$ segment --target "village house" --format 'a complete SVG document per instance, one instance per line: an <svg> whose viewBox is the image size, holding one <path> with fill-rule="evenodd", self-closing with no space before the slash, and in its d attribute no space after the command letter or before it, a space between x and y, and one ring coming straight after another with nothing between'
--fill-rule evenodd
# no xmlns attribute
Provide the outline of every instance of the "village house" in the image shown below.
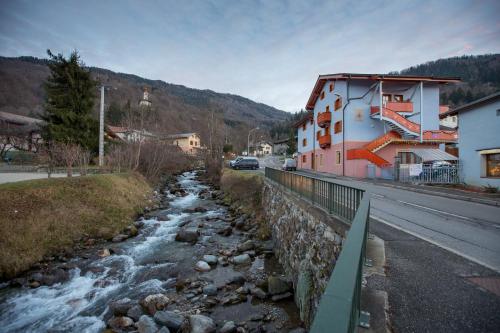
<svg viewBox="0 0 500 333"><path fill-rule="evenodd" d="M183 152L190 154L196 154L200 151L201 147L201 141L199 135L196 133L182 133L180 134L174 134L165 136L166 140L182 149Z"/></svg>
<svg viewBox="0 0 500 333"><path fill-rule="evenodd" d="M263 141L256 144L254 148L254 155L256 156L260 156L271 155L272 153L272 148L273 148L271 144L267 142Z"/></svg>
<svg viewBox="0 0 500 333"><path fill-rule="evenodd" d="M461 167L461 180L468 185L479 186L491 186L500 187L500 92L495 93L467 104L449 111L446 116L454 117L458 117L458 145Z"/></svg>
<svg viewBox="0 0 500 333"><path fill-rule="evenodd" d="M40 119L0 111L0 150L3 154L9 151L21 150L26 151L36 152L37 148L42 142L41 131L41 127L44 123L44 121Z"/></svg>
<svg viewBox="0 0 500 333"><path fill-rule="evenodd" d="M354 177L374 177L393 178L394 163L414 163L415 152L419 150L437 150L446 143L457 142L457 132L440 130L439 115L439 87L444 84L459 82L458 78L369 74L342 74L320 75L314 87L306 106L309 113L294 126L297 130L298 168Z"/></svg>
<svg viewBox="0 0 500 333"><path fill-rule="evenodd" d="M131 129L125 127L106 125L106 136L111 139L117 139L123 142L131 143L138 142L142 142L146 140L156 138L155 135L145 130L141 130Z"/></svg>

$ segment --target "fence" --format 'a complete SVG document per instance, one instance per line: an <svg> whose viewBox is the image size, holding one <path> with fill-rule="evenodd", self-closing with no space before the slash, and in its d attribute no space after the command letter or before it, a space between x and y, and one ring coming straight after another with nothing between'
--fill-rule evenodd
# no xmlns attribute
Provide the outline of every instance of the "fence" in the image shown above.
<svg viewBox="0 0 500 333"><path fill-rule="evenodd" d="M267 178L291 190L300 196L312 202L313 204L325 209L331 214L345 221L350 223L353 219L363 196L364 190L343 185L323 180L317 178L279 170L266 167L265 174Z"/></svg>
<svg viewBox="0 0 500 333"><path fill-rule="evenodd" d="M346 186L312 177L300 175L295 173L266 168L265 173L267 178L287 188L337 216L352 223L347 238L344 243L341 252L316 312L310 332L315 333L329 332L348 333L355 332L359 325L368 326L368 321L360 310L361 287L363 267L365 260L367 235L369 223L370 207L369 196L365 196L363 190Z"/></svg>
<svg viewBox="0 0 500 333"><path fill-rule="evenodd" d="M400 164L398 172L398 180L402 182L422 183L431 184L460 184L460 164L438 165L434 164L423 164L420 171L419 166L416 173L410 171L413 165L409 164Z"/></svg>

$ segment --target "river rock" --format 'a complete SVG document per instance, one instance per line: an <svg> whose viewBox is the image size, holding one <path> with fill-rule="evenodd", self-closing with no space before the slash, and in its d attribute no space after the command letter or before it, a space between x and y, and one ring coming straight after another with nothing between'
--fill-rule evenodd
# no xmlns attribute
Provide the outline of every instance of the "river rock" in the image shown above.
<svg viewBox="0 0 500 333"><path fill-rule="evenodd" d="M240 217L234 221L234 226L238 229L243 229L245 226L246 222L246 218L243 216Z"/></svg>
<svg viewBox="0 0 500 333"><path fill-rule="evenodd" d="M233 294L226 297L225 297L221 300L221 304L226 305L230 305L237 304L239 303L247 300L247 296L242 294Z"/></svg>
<svg viewBox="0 0 500 333"><path fill-rule="evenodd" d="M109 307L114 316L123 316L127 315L128 310L137 303L128 298L124 298L119 300L109 303Z"/></svg>
<svg viewBox="0 0 500 333"><path fill-rule="evenodd" d="M186 228L179 230L175 238L176 241L183 242L196 243L199 237L199 233L197 229L195 228Z"/></svg>
<svg viewBox="0 0 500 333"><path fill-rule="evenodd" d="M272 296L272 301L276 302L293 296L294 295L290 292L285 292L287 293L279 294Z"/></svg>
<svg viewBox="0 0 500 333"><path fill-rule="evenodd" d="M195 270L199 271L204 272L210 271L211 269L210 265L207 262L203 261L198 261L195 266Z"/></svg>
<svg viewBox="0 0 500 333"><path fill-rule="evenodd" d="M235 272L231 274L227 277L227 284L236 284L241 285L245 283L246 279L244 275L242 273L238 272Z"/></svg>
<svg viewBox="0 0 500 333"><path fill-rule="evenodd" d="M190 327L191 327L190 333L211 333L216 331L216 326L214 322L211 318L201 315L190 315L189 318Z"/></svg>
<svg viewBox="0 0 500 333"><path fill-rule="evenodd" d="M243 254L238 256L233 257L233 263L236 265L241 265L250 264L251 262L251 257L247 254Z"/></svg>
<svg viewBox="0 0 500 333"><path fill-rule="evenodd" d="M129 317L133 319L134 321L138 321L140 318L144 313L144 312L141 306L139 305L133 305L127 312L127 317Z"/></svg>
<svg viewBox="0 0 500 333"><path fill-rule="evenodd" d="M146 315L142 315L136 325L137 328L139 333L156 333L158 329L158 327L154 320L150 317Z"/></svg>
<svg viewBox="0 0 500 333"><path fill-rule="evenodd" d="M248 240L238 246L238 251L243 252L251 250L255 248L255 244L252 240Z"/></svg>
<svg viewBox="0 0 500 333"><path fill-rule="evenodd" d="M155 333L170 333L170 330L166 327L165 326L163 327L159 330Z"/></svg>
<svg viewBox="0 0 500 333"><path fill-rule="evenodd" d="M215 296L217 293L217 288L214 284L210 284L204 287L203 288L203 293L209 296Z"/></svg>
<svg viewBox="0 0 500 333"><path fill-rule="evenodd" d="M195 212L199 212L202 213L207 211L207 209L203 207L199 206L200 207L196 207L194 210Z"/></svg>
<svg viewBox="0 0 500 333"><path fill-rule="evenodd" d="M135 221L134 224L134 226L138 229L142 228L144 226L144 222L142 221Z"/></svg>
<svg viewBox="0 0 500 333"><path fill-rule="evenodd" d="M254 296L260 299L264 299L268 296L267 295L261 288L255 287L250 290L250 293Z"/></svg>
<svg viewBox="0 0 500 333"><path fill-rule="evenodd" d="M127 239L128 237L129 239L129 236L125 234L119 234L117 235L112 238L112 242L121 242Z"/></svg>
<svg viewBox="0 0 500 333"><path fill-rule="evenodd" d="M210 265L216 265L218 263L218 259L217 256L213 255L204 255L203 257L203 261L207 262Z"/></svg>
<svg viewBox="0 0 500 333"><path fill-rule="evenodd" d="M114 317L107 321L108 326L114 329L123 329L129 327L131 327L134 323L134 322L131 318L124 316L120 316L118 317Z"/></svg>
<svg viewBox="0 0 500 333"><path fill-rule="evenodd" d="M138 229L133 225L131 225L125 228L125 233L130 237L134 237L138 235Z"/></svg>
<svg viewBox="0 0 500 333"><path fill-rule="evenodd" d="M106 248L99 250L97 254L100 257L107 257L111 255L110 250Z"/></svg>
<svg viewBox="0 0 500 333"><path fill-rule="evenodd" d="M233 321L227 321L223 326L220 331L220 333L232 333L236 332L237 327Z"/></svg>
<svg viewBox="0 0 500 333"><path fill-rule="evenodd" d="M158 311L154 316L154 320L159 324L167 327L171 330L175 332L179 331L180 329L183 325L185 318L184 316L175 312L171 311Z"/></svg>
<svg viewBox="0 0 500 333"><path fill-rule="evenodd" d="M232 228L231 226L227 226L217 231L217 233L221 235L226 237L231 235L232 233Z"/></svg>
<svg viewBox="0 0 500 333"><path fill-rule="evenodd" d="M149 314L153 315L157 312L156 311L165 309L169 302L169 298L162 294L158 293L159 294L154 294L150 295L143 299L140 303L147 311Z"/></svg>
<svg viewBox="0 0 500 333"><path fill-rule="evenodd" d="M283 278L274 276L269 276L268 279L268 290L269 294L273 295L282 294L292 289L291 283Z"/></svg>

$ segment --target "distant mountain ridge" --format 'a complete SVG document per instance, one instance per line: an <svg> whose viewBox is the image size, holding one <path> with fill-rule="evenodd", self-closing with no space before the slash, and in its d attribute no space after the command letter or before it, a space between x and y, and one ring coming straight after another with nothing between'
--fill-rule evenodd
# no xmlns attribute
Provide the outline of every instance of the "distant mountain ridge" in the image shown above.
<svg viewBox="0 0 500 333"><path fill-rule="evenodd" d="M448 104L452 107L456 107L491 94L500 90L500 54L485 54L487 55L467 56L467 55L456 57L441 59L414 66L391 74L433 76L445 76L460 77L463 81L458 84L444 86L441 90L441 104Z"/></svg>
<svg viewBox="0 0 500 333"><path fill-rule="evenodd" d="M123 106L126 102L137 103L142 96L143 87L148 87L150 91L150 98L159 116L158 129L165 133L198 132L206 139L208 130L207 125L207 118L212 110L222 117L226 125L226 136L234 139L237 146L245 146L246 136L241 139L241 133L245 133L248 129L259 126L264 129L270 129L274 123L285 121L292 115L286 112L241 96L225 93L219 93L209 90L199 90L158 80L145 79L136 75L114 72L110 70L94 67L88 67L93 77L108 86L116 88L106 92L106 105L113 103ZM36 116L42 112L45 95L42 82L49 76L48 60L31 57L20 57L14 58L0 57L0 111L4 111L24 115ZM98 99L96 99L96 113L98 106Z"/></svg>

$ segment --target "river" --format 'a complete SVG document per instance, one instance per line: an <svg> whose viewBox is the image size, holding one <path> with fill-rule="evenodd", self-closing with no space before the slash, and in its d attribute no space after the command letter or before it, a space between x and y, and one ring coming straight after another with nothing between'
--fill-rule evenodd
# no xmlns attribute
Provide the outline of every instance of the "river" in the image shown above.
<svg viewBox="0 0 500 333"><path fill-rule="evenodd" d="M255 287L254 282L270 275L280 275L281 269L274 256L248 251L252 258L251 265L235 265L220 261L207 272L198 272L195 268L196 263L208 253L221 257L221 253L231 251L230 257L237 254L237 246L250 237L248 232L234 228L230 235L221 235L218 231L228 227L230 221L235 219L226 207L206 193L210 193L211 189L198 180L195 172L187 172L177 177L177 186L185 192L183 196L176 196L165 190L168 207L154 214L163 216L162 221L150 214L151 218L140 218L142 226L137 236L118 243L108 243L103 245L111 250L111 255L101 258L95 255L75 257L65 264L70 277L64 282L32 289L25 287L4 287L0 292L0 332L99 332L104 330L108 321L113 315L108 305L112 302L125 298L138 301L149 295L161 293L168 296L171 301L167 308L188 317L192 314L200 313L213 319L219 329L229 319L250 332L265 329L269 332L287 332L300 324L292 297L274 302L269 299L261 300L229 283L233 276L244 275L246 281L242 287L249 289ZM179 228L189 228L197 229L200 235L196 244L174 241ZM217 294L210 297L199 291L208 283L217 286ZM242 300L233 302L227 301L238 292L245 295ZM131 332L135 327L131 326L123 329ZM103 247L90 249L95 252Z"/></svg>

